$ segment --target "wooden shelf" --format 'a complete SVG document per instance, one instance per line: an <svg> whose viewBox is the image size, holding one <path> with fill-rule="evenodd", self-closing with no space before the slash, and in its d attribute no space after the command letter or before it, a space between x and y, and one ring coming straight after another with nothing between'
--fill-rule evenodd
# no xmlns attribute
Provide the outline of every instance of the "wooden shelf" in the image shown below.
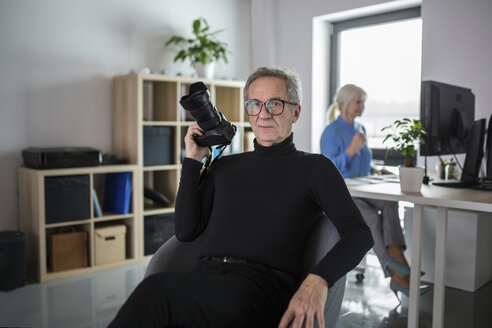
<svg viewBox="0 0 492 328"><path fill-rule="evenodd" d="M137 168L138 181L140 185L137 190L143 190L143 186L149 187L160 192L172 202L168 208L157 204L149 204L148 200L141 199L139 203L142 207L137 211L143 217L139 222L143 225L139 228L142 232L139 249L144 250L145 238L144 217L173 213L181 170L182 159L184 155L184 137L188 128L194 121L190 114L180 107L179 102L180 98L188 93L189 87L192 83L202 81L210 91L212 101L218 110L224 114L228 121L236 125L238 129L234 146L234 152L239 152L243 150L246 143L243 139L249 125L244 114L242 97L244 85L244 81L233 81L162 75L156 74L132 74L114 77L114 150L117 156L128 158L131 164L135 164ZM171 144L170 151L174 160L171 164L167 163L160 165L144 165L144 138L143 133L144 127L172 127L174 132ZM136 197L143 197L143 193L139 193ZM147 258L142 251L142 258Z"/></svg>
<svg viewBox="0 0 492 328"><path fill-rule="evenodd" d="M141 216L134 209L140 209L139 198L132 187L130 213L126 214L105 213L100 217L95 216L93 197L96 182L107 174L129 172L132 177L132 186L137 184L137 165L109 165L104 166L38 170L26 168L19 168L19 192L20 230L27 236L27 243L26 266L29 277L41 282L82 274L105 268L118 266L133 262L140 259L139 241L141 237L140 225ZM89 208L89 217L85 219L56 218L61 222L49 223L46 215L47 211L45 182L47 178L60 177L89 176L89 183L83 192L88 192L79 205L85 208ZM49 250L50 246L49 236L61 231L87 231L87 267L54 272L49 268L50 254ZM125 242L126 246L126 260L114 262L107 265L95 265L94 261L95 247L95 231L97 227L110 224L124 224L126 228Z"/></svg>
<svg viewBox="0 0 492 328"><path fill-rule="evenodd" d="M46 281L78 275L150 259L150 255L145 254L145 218L152 222L161 215L165 223L157 233L163 235L169 235L174 209L184 153L184 137L193 120L190 114L180 107L179 99L188 93L189 87L192 83L202 81L210 91L212 101L231 123L237 126L237 134L227 152L242 152L251 142L247 134L251 131L244 113L242 98L244 82L161 75L157 74L131 74L115 77L113 81L114 114L113 127L113 154L120 158L126 158L129 164L88 167L37 170L26 168L19 168L19 202L21 231L27 236L27 274L38 281ZM78 218L74 220L63 218L58 222L47 222L46 218L45 181L51 177L80 176L89 176L89 185L86 197L90 214L87 218ZM79 230L87 232L87 267L55 272L51 271L48 264L49 256L49 236L59 230ZM101 185L107 173L132 172L132 187L130 213L122 214L103 212L101 217L94 216L93 191L101 203L102 194ZM115 224L126 225L125 243L126 247L126 260L102 265L95 265L95 232L97 228ZM157 150L169 152L166 162L152 165L144 165L144 131L169 131L168 126L172 131L167 142ZM168 206L150 203L143 196L144 186L157 190L168 198L172 204Z"/></svg>

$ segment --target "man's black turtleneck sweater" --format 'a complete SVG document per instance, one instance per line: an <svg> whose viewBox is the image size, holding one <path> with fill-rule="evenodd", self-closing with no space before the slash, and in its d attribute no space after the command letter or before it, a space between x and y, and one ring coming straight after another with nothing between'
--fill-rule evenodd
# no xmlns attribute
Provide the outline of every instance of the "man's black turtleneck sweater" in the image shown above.
<svg viewBox="0 0 492 328"><path fill-rule="evenodd" d="M228 256L240 258L292 274L299 281L302 268L302 256L311 229L323 211L329 217L337 229L341 239L311 272L324 278L330 286L346 273L357 265L373 243L371 233L349 193L342 177L332 162L323 155L306 153L296 150L292 134L285 141L270 147L263 147L255 142L255 151L221 157L213 164L207 178L199 185L199 179L202 163L186 157L183 162L181 179L176 204L175 221L176 237L182 241L192 241L202 234L201 253L202 257L219 257Z"/></svg>

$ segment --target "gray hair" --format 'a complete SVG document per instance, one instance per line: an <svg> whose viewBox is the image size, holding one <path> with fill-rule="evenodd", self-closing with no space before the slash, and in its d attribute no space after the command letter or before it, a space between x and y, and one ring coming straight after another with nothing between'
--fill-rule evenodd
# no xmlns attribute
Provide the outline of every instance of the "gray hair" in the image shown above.
<svg viewBox="0 0 492 328"><path fill-rule="evenodd" d="M284 81L286 85L287 89L287 96L289 97L289 101L299 104L301 104L302 99L301 82L298 74L288 69L274 68L264 67L260 67L248 77L243 92L244 101L248 100L248 93L250 85L256 80L263 77L273 77L278 78Z"/></svg>
<svg viewBox="0 0 492 328"><path fill-rule="evenodd" d="M335 103L329 107L328 112L328 123L332 122L336 119L336 115L337 111L341 112L345 110L348 104L352 101L360 99L360 100L365 101L367 96L366 92L362 88L357 86L353 84L347 84L340 88L335 96Z"/></svg>

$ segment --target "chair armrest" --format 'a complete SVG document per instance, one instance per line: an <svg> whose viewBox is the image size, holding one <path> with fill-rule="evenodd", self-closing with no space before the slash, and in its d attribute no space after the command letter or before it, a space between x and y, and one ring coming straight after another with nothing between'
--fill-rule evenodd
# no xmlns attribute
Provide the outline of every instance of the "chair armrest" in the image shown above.
<svg viewBox="0 0 492 328"><path fill-rule="evenodd" d="M188 272L196 265L198 258L197 252L201 248L197 245L198 240L190 242L181 242L173 235L169 240L164 243L154 254L151 259L146 270L144 278L152 274L162 272L166 272L183 273Z"/></svg>

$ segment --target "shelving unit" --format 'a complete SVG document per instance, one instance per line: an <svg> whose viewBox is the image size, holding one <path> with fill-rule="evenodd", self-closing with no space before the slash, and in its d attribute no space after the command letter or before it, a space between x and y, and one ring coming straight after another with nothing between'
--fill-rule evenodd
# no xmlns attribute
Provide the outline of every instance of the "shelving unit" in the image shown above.
<svg viewBox="0 0 492 328"><path fill-rule="evenodd" d="M241 152L252 145L251 131L243 110L242 96L244 81L210 80L195 78L147 74L131 74L114 77L114 141L113 154L128 160L129 164L74 168L37 170L19 167L19 193L20 229L27 237L27 256L26 260L28 276L42 282L81 274L146 260L153 254L152 250L159 246L174 233L173 215L184 153L184 135L194 120L179 104L179 99L188 93L189 85L201 80L210 91L212 101L227 120L237 126L236 135L225 153ZM57 217L55 221L47 218L48 204L54 205L46 197L45 188L52 178L82 176L88 190L82 192L81 202L85 209L81 217ZM50 235L59 234L61 230L86 232L86 248L87 266L54 271L50 265ZM128 214L103 213L99 217L95 212L93 197L94 191L101 204L104 193L102 185L108 174L130 172L132 183L130 210ZM96 230L106 225L125 225L125 259L105 264L95 264ZM144 199L144 186L163 194L171 202L168 206ZM153 238L146 238L146 223L159 223L153 227ZM68 197L72 201L78 197Z"/></svg>
<svg viewBox="0 0 492 328"><path fill-rule="evenodd" d="M119 214L103 212L100 217L95 216L93 197L94 191L100 200L104 197L104 192L100 186L107 174L130 172L132 179L132 186L136 186L138 178L136 165L109 165L104 166L58 169L50 169L40 170L25 168L19 168L19 193L20 229L27 237L27 256L26 260L28 276L42 282L72 276L136 262L139 258L140 218L138 211L141 198L137 197L133 187L130 198L130 209L128 214ZM45 190L47 179L58 177L75 177L88 177L87 195L83 194L82 200L73 199L69 201L79 202L79 206L89 208L88 217L74 219L70 218L57 218L61 222L53 222L46 216L47 210L47 202ZM50 246L49 236L59 230L72 231L87 231L87 267L53 272L48 264L51 259L48 250ZM125 251L126 255L125 260L98 265L95 264L95 235L97 227L124 223L126 227L125 243L126 247Z"/></svg>
<svg viewBox="0 0 492 328"><path fill-rule="evenodd" d="M180 108L179 99L188 93L190 85L198 81L202 81L210 91L212 101L220 112L232 123L237 126L237 132L228 152L241 152L250 141L246 135L251 131L243 110L242 94L244 85L244 81L211 80L196 78L150 74L130 74L114 78L114 145L113 150L116 155L128 159L130 163L136 165L139 177L135 190L142 190L136 194L141 207L140 212L142 216L140 231L142 231L139 249L144 251L145 237L145 217L173 213L174 209L181 170L181 165L184 154L184 136L193 119L184 109ZM172 137L155 152L170 152L171 162L153 165L144 165L145 142L144 131L148 127L157 128L164 127L172 130ZM143 199L143 190L144 186L154 189L169 199L171 204L167 206L157 205ZM141 253L144 258L152 254Z"/></svg>

